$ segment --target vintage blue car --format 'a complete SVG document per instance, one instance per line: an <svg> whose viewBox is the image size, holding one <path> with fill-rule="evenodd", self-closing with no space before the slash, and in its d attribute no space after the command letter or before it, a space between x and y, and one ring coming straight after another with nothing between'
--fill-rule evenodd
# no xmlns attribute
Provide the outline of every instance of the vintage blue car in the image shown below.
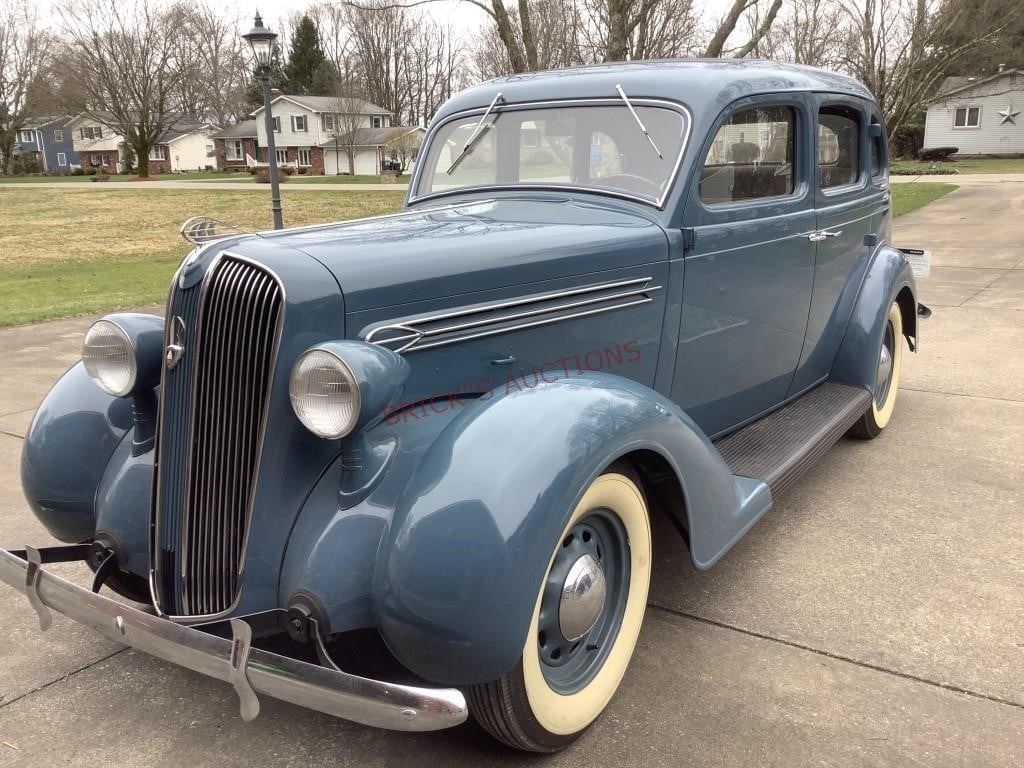
<svg viewBox="0 0 1024 768"><path fill-rule="evenodd" d="M524 750L553 751L574 741L605 709L627 669L644 615L651 569L651 517L665 516L684 539L696 569L711 568L842 435L876 438L894 413L905 339L913 351L921 314L908 257L892 245L886 138L879 108L866 88L848 77L808 68L742 61L610 64L511 77L465 90L443 105L428 131L402 212L371 219L257 234L225 232L208 220L187 230L196 244L173 277L164 318L121 312L94 323L85 337L83 355L43 400L24 443L21 480L34 513L65 546L0 551L0 579L25 592L45 630L56 610L122 643L234 685L246 720L256 716L262 695L367 724L399 730L440 729L463 722L470 712L497 739ZM85 561L95 573L91 592L44 569L64 561ZM386 649L394 676L364 673L370 645ZM100 594L102 585L143 606L133 607Z"/></svg>

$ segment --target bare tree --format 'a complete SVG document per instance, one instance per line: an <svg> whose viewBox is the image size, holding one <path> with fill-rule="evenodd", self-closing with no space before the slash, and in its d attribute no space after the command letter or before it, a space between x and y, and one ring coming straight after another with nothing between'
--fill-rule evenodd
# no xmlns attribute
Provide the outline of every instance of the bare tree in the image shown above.
<svg viewBox="0 0 1024 768"><path fill-rule="evenodd" d="M182 22L179 9L160 11L148 0L125 3L121 0L66 0L59 8L77 82L82 90L85 112L123 137L127 147L137 159L139 177L148 177L150 151L176 120L174 96L180 76L179 62L175 59Z"/></svg>
<svg viewBox="0 0 1024 768"><path fill-rule="evenodd" d="M413 23L414 35L405 49L404 86L406 93L403 100L407 113L394 116L408 125L425 125L444 101L450 97L457 85L460 58L452 29L421 14Z"/></svg>
<svg viewBox="0 0 1024 768"><path fill-rule="evenodd" d="M13 158L13 148L18 130L22 128L34 105L31 84L37 81L45 69L51 49L52 39L40 26L35 12L30 5L4 0L0 6L0 168L6 175L12 171Z"/></svg>
<svg viewBox="0 0 1024 768"><path fill-rule="evenodd" d="M999 28L981 29L955 46L944 48L941 56L930 55L929 51L954 28L965 26L969 10L966 6L934 0L842 0L849 34L843 67L867 86L878 102L891 135L908 123L925 105L951 67L968 54L982 40L998 32Z"/></svg>
<svg viewBox="0 0 1024 768"><path fill-rule="evenodd" d="M240 20L221 15L214 7L198 1L184 0L174 8L174 14L181 24L181 34L175 36L174 62L178 69L175 98L177 111L194 119L206 121L222 126L245 115L247 111L247 88L249 77L249 55L238 31L242 25Z"/></svg>
<svg viewBox="0 0 1024 768"><path fill-rule="evenodd" d="M416 156L420 147L423 136L422 132L417 130L411 130L391 142L388 146L391 149L393 157L398 161L399 165L398 173L400 175L407 170Z"/></svg>
<svg viewBox="0 0 1024 768"><path fill-rule="evenodd" d="M737 57L747 56L757 46L759 42L770 30L782 6L782 0L770 0L767 11L759 24L752 30L748 40L734 51L727 51L725 47L728 41L746 12L757 10L760 0L735 0L726 15L721 19L704 52L705 57L720 57L730 52Z"/></svg>
<svg viewBox="0 0 1024 768"><path fill-rule="evenodd" d="M837 0L792 0L773 27L758 42L751 51L754 56L825 68L836 69L842 65L848 41L845 15ZM762 12L757 10L748 17L750 34L761 25Z"/></svg>
<svg viewBox="0 0 1024 768"><path fill-rule="evenodd" d="M353 36L354 47L353 52L359 64L362 85L368 100L383 107L399 118L407 112L407 91L408 63L407 49L414 34L414 23L410 12L404 7L386 4L385 0L372 0L371 4L358 7L350 5L348 23Z"/></svg>
<svg viewBox="0 0 1024 768"><path fill-rule="evenodd" d="M339 86L340 90L332 100L333 120L333 129L326 132L334 141L338 169L336 173L341 174L339 151L344 151L348 161L348 174L355 175L355 157L358 150L359 130L366 127L366 120L363 112L364 100L353 95L351 90L346 90L345 86Z"/></svg>

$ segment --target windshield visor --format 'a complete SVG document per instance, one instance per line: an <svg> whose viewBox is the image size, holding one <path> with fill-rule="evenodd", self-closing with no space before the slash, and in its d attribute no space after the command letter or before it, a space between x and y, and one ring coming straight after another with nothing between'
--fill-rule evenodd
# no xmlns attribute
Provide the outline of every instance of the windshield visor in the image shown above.
<svg viewBox="0 0 1024 768"><path fill-rule="evenodd" d="M638 116L650 135L650 140L624 103L595 106L556 106L540 108L495 110L481 123L479 113L447 121L436 130L428 148L421 155L422 163L415 189L415 198L466 188L522 186L563 188L569 187L613 193L661 205L667 194L684 147L688 124L684 113L671 108L645 105L642 100L632 100Z"/></svg>

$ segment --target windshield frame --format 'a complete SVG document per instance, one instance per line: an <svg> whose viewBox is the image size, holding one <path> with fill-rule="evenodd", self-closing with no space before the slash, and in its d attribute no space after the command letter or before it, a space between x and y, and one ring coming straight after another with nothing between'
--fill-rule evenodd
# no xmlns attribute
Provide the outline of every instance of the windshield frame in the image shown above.
<svg viewBox="0 0 1024 768"><path fill-rule="evenodd" d="M667 201L676 186L693 128L693 114L685 104L665 99L629 96L633 105L670 109L679 114L684 122L684 130L677 155L663 192L657 199L605 187L553 182L502 184L475 184L424 193L418 191L427 164L425 159L440 129L452 122L484 114L488 108L487 104L453 113L432 125L422 144L417 164L409 186L408 204L441 197L477 192L514 191L529 190L591 193L637 202L663 211ZM495 121L505 112L562 107L612 106L627 109L621 98L617 95L606 97L544 100L524 102L500 102L490 112Z"/></svg>

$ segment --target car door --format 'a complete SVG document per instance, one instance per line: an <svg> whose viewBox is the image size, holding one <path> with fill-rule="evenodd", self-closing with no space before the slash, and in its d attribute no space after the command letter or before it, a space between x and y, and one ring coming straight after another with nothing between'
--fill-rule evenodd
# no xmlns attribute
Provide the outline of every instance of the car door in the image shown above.
<svg viewBox="0 0 1024 768"><path fill-rule="evenodd" d="M814 174L816 221L814 238L817 242L814 282L805 343L798 370L790 389L790 396L798 393L827 377L845 330L868 258L874 247L872 243L888 237L886 212L889 206L888 180L881 141L882 130L877 115L864 100L822 93L817 99L815 169Z"/></svg>
<svg viewBox="0 0 1024 768"><path fill-rule="evenodd" d="M813 114L810 97L800 94L744 98L725 111L709 134L693 176L683 223L691 242L684 259L682 310L672 395L706 433L713 436L729 430L780 404L786 398L802 349L813 280L815 247L806 235L815 229L813 189L808 179L812 165L810 128Z"/></svg>

